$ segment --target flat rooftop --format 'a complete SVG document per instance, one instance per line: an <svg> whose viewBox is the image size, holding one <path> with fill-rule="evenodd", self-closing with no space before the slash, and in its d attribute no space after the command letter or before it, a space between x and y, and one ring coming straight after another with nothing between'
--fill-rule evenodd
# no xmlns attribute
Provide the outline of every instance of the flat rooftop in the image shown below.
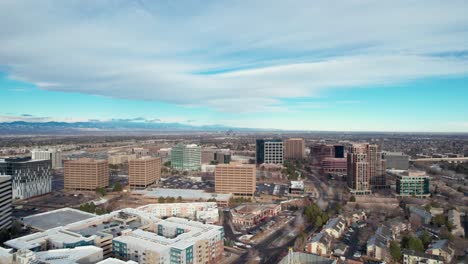
<svg viewBox="0 0 468 264"><path fill-rule="evenodd" d="M131 193L137 194L141 194L145 197L151 198L168 197L173 197L175 198L180 196L183 199L192 200L196 200L200 199L207 200L213 198L219 201L228 201L232 195L230 194L208 193L202 190L186 189L153 188L146 190L136 190Z"/></svg>
<svg viewBox="0 0 468 264"><path fill-rule="evenodd" d="M67 225L76 222L92 218L97 215L70 208L63 208L56 210L42 213L30 216L24 217L22 220L24 224L41 231Z"/></svg>

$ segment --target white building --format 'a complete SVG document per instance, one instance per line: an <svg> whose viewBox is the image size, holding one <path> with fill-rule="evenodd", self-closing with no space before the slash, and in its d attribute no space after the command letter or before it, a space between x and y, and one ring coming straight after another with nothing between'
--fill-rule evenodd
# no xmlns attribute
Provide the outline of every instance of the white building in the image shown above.
<svg viewBox="0 0 468 264"><path fill-rule="evenodd" d="M10 175L12 179L12 193L13 199L26 199L35 196L46 194L52 191L52 176L50 172L51 166L51 160L33 160L27 156L22 158L10 158L0 159L0 175Z"/></svg>
<svg viewBox="0 0 468 264"><path fill-rule="evenodd" d="M264 146L264 163L271 164L283 164L283 142L281 141L265 141Z"/></svg>
<svg viewBox="0 0 468 264"><path fill-rule="evenodd" d="M10 249L10 252L0 247L0 264L31 264L36 263L59 264L75 264L96 263L103 260L103 251L101 248L93 246L81 246L81 247L51 250L47 251L34 252L27 249L21 249L14 253Z"/></svg>
<svg viewBox="0 0 468 264"><path fill-rule="evenodd" d="M160 263L191 263L195 264L200 263L218 263L222 259L224 234L222 226L209 225L180 218L171 218L157 222L153 230L144 230L138 229L127 233L113 240L114 255L124 260L132 260L141 264Z"/></svg>
<svg viewBox="0 0 468 264"><path fill-rule="evenodd" d="M85 246L95 246L99 248L103 257L106 258L112 255L124 261L132 260L140 264L158 263L162 264L169 263L218 263L222 259L224 234L223 226L211 225L185 219L172 217L165 220L156 217L152 214L138 209L124 209L107 214L96 216L62 226L52 228L45 231L32 234L7 241L5 245L19 251L25 251L25 257L40 258L34 253L32 257L28 252L36 252L45 251L52 256L55 250L69 248L81 248ZM116 261L109 261L109 263L123 263ZM67 262L53 262L57 263L69 263Z"/></svg>
<svg viewBox="0 0 468 264"><path fill-rule="evenodd" d="M31 151L32 156L32 160L51 160L52 169L62 168L63 166L62 152L59 150L52 149L46 150L42 150L36 149Z"/></svg>
<svg viewBox="0 0 468 264"><path fill-rule="evenodd" d="M11 225L12 203L12 185L11 176L5 176L0 176L0 229L2 230L10 227Z"/></svg>
<svg viewBox="0 0 468 264"><path fill-rule="evenodd" d="M211 224L219 222L219 215L218 208L216 202L196 202L194 203L179 203L157 204L151 204L147 205L137 208L137 210L145 212L159 218L169 217L171 216L187 218L194 220L201 221Z"/></svg>

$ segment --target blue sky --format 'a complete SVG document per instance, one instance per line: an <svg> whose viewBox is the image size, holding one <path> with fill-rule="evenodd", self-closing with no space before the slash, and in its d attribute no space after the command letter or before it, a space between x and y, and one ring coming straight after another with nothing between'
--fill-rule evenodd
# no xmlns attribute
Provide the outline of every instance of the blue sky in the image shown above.
<svg viewBox="0 0 468 264"><path fill-rule="evenodd" d="M135 1L125 0L103 1L7 1L0 3L0 98L6 98L0 105L0 121L26 120L35 121L73 121L94 119L131 118L159 119L163 122L179 122L197 125L222 124L228 126L306 130L372 131L419 131L468 132L468 2L464 1L294 1Z"/></svg>

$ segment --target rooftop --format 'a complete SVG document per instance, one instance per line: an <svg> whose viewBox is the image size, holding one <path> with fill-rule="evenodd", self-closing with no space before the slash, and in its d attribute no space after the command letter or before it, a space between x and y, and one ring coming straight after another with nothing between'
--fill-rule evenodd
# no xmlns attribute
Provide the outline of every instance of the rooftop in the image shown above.
<svg viewBox="0 0 468 264"><path fill-rule="evenodd" d="M170 197L179 197L179 196L183 199L191 200L195 200L202 199L202 200L215 199L218 201L229 201L232 195L230 194L208 193L202 190L184 189L177 189L155 188L144 190L136 190L131 192L135 194L140 194L144 196L149 198Z"/></svg>
<svg viewBox="0 0 468 264"><path fill-rule="evenodd" d="M35 253L37 260L42 261L48 264L70 264L81 263L80 260L87 257L91 255L98 254L100 253L102 256L103 249L95 246L80 246L82 247L59 249L39 252Z"/></svg>
<svg viewBox="0 0 468 264"><path fill-rule="evenodd" d="M78 210L70 208L63 208L57 210L46 212L25 217L22 220L24 224L33 228L41 231L67 225L75 222L95 217L96 215Z"/></svg>

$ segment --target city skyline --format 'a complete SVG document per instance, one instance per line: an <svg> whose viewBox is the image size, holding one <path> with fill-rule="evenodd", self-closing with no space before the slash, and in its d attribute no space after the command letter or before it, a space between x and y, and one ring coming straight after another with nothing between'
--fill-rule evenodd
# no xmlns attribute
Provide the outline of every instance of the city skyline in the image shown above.
<svg viewBox="0 0 468 264"><path fill-rule="evenodd" d="M0 111L0 122L23 121L77 121L127 119L137 122L174 122L198 126L217 124L233 127L290 130L440 132L468 132L468 89L467 15L468 3L463 1L439 2L435 1L411 2L350 1L342 3L298 1L292 3L248 2L200 2L170 3L143 1L64 2L58 1L33 2L5 1L0 4L0 95L4 99Z"/></svg>

